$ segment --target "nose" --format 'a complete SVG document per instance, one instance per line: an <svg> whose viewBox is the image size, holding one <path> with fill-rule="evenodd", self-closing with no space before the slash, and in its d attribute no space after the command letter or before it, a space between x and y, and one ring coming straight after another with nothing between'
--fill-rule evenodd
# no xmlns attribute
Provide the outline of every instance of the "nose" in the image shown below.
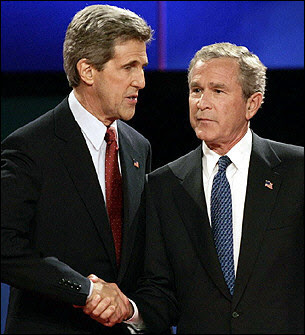
<svg viewBox="0 0 305 335"><path fill-rule="evenodd" d="M203 91L198 99L197 104L198 109L202 110L206 109L210 107L210 102L206 92L204 94Z"/></svg>
<svg viewBox="0 0 305 335"><path fill-rule="evenodd" d="M145 86L145 78L143 69L141 69L136 75L131 84L132 86L137 88L139 89L143 89Z"/></svg>

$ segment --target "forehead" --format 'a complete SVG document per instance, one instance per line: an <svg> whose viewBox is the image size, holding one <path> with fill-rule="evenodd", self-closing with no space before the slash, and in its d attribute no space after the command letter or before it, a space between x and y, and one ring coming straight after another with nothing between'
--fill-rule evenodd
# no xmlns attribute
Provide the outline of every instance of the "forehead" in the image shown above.
<svg viewBox="0 0 305 335"><path fill-rule="evenodd" d="M191 81L195 80L197 81L201 79L207 79L210 81L221 81L225 80L234 81L238 81L239 71L239 66L237 60L226 57L221 58L214 58L207 61L198 60L194 66L191 73Z"/></svg>
<svg viewBox="0 0 305 335"><path fill-rule="evenodd" d="M115 59L121 61L138 61L142 63L147 63L148 59L147 60L146 46L145 42L140 41L136 40L127 40L129 41L120 42L116 43L116 44L114 48L114 55L113 59Z"/></svg>

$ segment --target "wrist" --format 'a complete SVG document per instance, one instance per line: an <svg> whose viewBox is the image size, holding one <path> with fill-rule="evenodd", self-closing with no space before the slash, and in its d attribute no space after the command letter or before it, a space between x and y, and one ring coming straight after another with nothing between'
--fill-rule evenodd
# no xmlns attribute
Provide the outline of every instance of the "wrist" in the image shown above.
<svg viewBox="0 0 305 335"><path fill-rule="evenodd" d="M126 321L132 318L134 314L134 309L132 304L129 300L128 309L128 315L126 319L123 321Z"/></svg>

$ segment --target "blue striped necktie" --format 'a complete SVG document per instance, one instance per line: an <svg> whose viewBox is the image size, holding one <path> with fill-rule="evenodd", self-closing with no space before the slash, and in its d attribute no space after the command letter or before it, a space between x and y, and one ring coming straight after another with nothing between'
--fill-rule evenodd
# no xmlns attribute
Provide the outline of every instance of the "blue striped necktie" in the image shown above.
<svg viewBox="0 0 305 335"><path fill-rule="evenodd" d="M222 271L226 282L232 296L233 295L235 278L234 268L233 247L233 238L232 215L232 202L230 186L226 176L226 170L231 161L228 156L223 156L219 158L218 165L219 166L218 171L213 180L213 183L211 197L211 222L215 245Z"/></svg>

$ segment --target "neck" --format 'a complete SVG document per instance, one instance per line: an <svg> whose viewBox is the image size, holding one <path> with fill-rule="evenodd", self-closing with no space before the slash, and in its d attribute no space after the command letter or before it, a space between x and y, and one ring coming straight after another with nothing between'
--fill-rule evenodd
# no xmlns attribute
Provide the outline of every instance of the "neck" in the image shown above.
<svg viewBox="0 0 305 335"><path fill-rule="evenodd" d="M246 128L246 129L242 131L239 135L240 136L235 137L232 141L225 143L206 143L209 148L221 156L223 156L227 154L245 135L246 134L248 129L248 124Z"/></svg>
<svg viewBox="0 0 305 335"><path fill-rule="evenodd" d="M81 86L77 86L79 87L73 88L74 94L79 103L90 113L94 116L106 126L108 126L115 120L107 120L101 112L101 108L99 108L96 102L96 99L88 92L82 89Z"/></svg>

